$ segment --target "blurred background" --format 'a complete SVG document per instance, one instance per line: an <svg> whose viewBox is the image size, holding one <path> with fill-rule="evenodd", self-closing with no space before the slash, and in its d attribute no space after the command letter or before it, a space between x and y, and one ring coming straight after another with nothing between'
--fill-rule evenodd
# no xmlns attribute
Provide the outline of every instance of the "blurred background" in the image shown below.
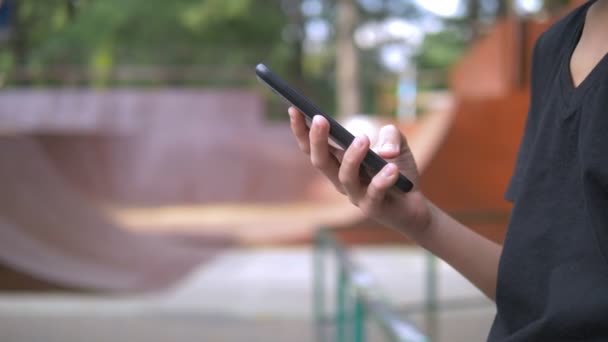
<svg viewBox="0 0 608 342"><path fill-rule="evenodd" d="M172 0L0 0L0 341L483 341L495 315L493 304L449 266L422 251L403 236L366 219L322 178L299 151L289 130L286 106L255 80L254 66L262 61L357 134L373 135L383 124L396 124L407 136L422 174L421 188L432 201L485 236L502 243L511 207L502 197L512 170L528 106L530 59L535 40L551 23L584 1L536 0Z"/></svg>

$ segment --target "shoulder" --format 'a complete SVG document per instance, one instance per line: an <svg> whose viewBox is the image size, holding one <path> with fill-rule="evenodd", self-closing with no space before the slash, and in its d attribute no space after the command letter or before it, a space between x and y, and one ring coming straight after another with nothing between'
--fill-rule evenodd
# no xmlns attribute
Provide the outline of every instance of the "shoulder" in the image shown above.
<svg viewBox="0 0 608 342"><path fill-rule="evenodd" d="M540 35L534 46L532 61L531 77L532 83L532 93L533 99L541 95L555 78L559 70L561 63L577 40L577 36L583 27L588 7L594 2L590 1L573 10L552 25Z"/></svg>
<svg viewBox="0 0 608 342"><path fill-rule="evenodd" d="M580 6L573 10L553 24L550 28L543 32L537 41L535 47L535 53L544 56L554 56L564 50L565 44L575 36L584 23L585 17L588 9L594 1L588 1L588 2Z"/></svg>

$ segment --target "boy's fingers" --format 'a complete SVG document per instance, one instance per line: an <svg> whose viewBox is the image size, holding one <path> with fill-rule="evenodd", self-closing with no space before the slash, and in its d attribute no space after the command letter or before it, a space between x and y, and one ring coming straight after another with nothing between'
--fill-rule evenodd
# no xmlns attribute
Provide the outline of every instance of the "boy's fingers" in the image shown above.
<svg viewBox="0 0 608 342"><path fill-rule="evenodd" d="M295 107L289 107L288 111L290 118L290 126L293 133L296 138L299 148L306 154L310 154L310 148L309 131L306 125L304 117Z"/></svg>
<svg viewBox="0 0 608 342"><path fill-rule="evenodd" d="M374 149L380 156L386 159L392 159L397 157L400 154L402 141L402 135L395 125L388 125L382 127L379 132L378 136L378 140L376 145Z"/></svg>
<svg viewBox="0 0 608 342"><path fill-rule="evenodd" d="M339 179L349 197L353 203L357 204L364 190L361 183L360 174L360 170L361 164L369 148L369 139L365 136L360 137L356 137L344 154L339 171Z"/></svg>
<svg viewBox="0 0 608 342"><path fill-rule="evenodd" d="M338 178L339 167L340 165L334 156L330 153L330 147L328 144L329 128L329 124L326 119L318 115L313 118L309 136L311 152L310 154L312 164L317 168L333 183L337 190L343 193L344 192Z"/></svg>
<svg viewBox="0 0 608 342"><path fill-rule="evenodd" d="M387 195L387 193L397 180L399 172L398 168L395 164L389 163L373 178L368 187L364 199L362 200L364 208L363 209L371 213L381 206Z"/></svg>

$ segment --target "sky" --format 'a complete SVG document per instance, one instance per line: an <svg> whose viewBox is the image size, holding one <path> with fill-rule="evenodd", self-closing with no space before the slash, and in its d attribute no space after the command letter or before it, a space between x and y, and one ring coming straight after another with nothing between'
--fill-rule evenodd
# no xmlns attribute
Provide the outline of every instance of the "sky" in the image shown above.
<svg viewBox="0 0 608 342"><path fill-rule="evenodd" d="M431 1L425 0L415 0L416 4L434 14L444 17L452 17L457 15L462 11L461 0L435 0Z"/></svg>
<svg viewBox="0 0 608 342"><path fill-rule="evenodd" d="M443 29L441 22L437 17L454 17L464 15L465 3L461 0L400 0L405 2L412 1L421 8L428 11L429 15L413 20L406 20L398 17L388 18L383 21L364 23L357 28L354 38L358 46L364 49L381 46L380 58L385 66L389 69L395 71L403 70L408 64L409 58L422 42L425 34ZM304 0L302 10L306 16L311 17L306 26L306 36L309 43L314 46L325 41L329 36L332 28L330 23L320 18L313 19L322 12L321 0ZM528 13L537 11L541 8L543 0L516 0L516 8L519 12ZM358 0L361 5L370 10L382 5L382 0ZM404 43L394 44L399 41Z"/></svg>
<svg viewBox="0 0 608 342"><path fill-rule="evenodd" d="M462 13L464 5L461 0L435 0L431 1L427 0L414 0L419 7L423 8L436 15L444 17L453 17ZM526 12L534 12L540 10L543 0L516 0L516 6L519 11Z"/></svg>

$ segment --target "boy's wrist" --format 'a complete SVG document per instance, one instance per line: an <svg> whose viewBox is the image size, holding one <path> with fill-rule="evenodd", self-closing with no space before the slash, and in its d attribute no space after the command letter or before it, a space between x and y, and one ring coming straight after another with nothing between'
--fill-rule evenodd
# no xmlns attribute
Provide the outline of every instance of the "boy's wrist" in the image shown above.
<svg viewBox="0 0 608 342"><path fill-rule="evenodd" d="M437 234L438 229L440 228L438 223L441 212L438 208L433 205L430 201L427 201L428 211L428 218L425 226L420 229L418 234L412 238L421 246L426 248L429 244L429 242L434 240Z"/></svg>
<svg viewBox="0 0 608 342"><path fill-rule="evenodd" d="M437 219L436 217L438 212L437 208L420 193L415 194L410 194L410 196L420 196L420 208L417 214L415 214L406 221L403 222L397 229L405 234L417 243L421 244L431 238L433 228Z"/></svg>

